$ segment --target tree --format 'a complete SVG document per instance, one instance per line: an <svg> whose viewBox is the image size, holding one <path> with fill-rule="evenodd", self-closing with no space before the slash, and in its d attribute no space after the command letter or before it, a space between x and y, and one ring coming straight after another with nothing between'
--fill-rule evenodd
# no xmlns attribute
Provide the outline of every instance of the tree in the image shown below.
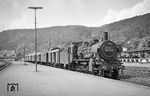
<svg viewBox="0 0 150 96"><path fill-rule="evenodd" d="M2 51L2 47L0 45L0 51Z"/></svg>

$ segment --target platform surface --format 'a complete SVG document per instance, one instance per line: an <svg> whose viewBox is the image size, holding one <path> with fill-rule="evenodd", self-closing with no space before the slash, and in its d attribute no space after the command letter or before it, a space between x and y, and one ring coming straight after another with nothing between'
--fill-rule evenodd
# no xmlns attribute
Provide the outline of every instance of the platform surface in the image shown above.
<svg viewBox="0 0 150 96"><path fill-rule="evenodd" d="M30 63L27 63L27 65L23 65L23 63L19 62L13 62L12 64L0 72L0 96L149 96L150 94L150 88L137 85L109 79L96 76L87 74L60 69L41 65L38 65L38 72L35 72L35 65ZM18 92L16 88L16 85L15 87L15 91L10 91L11 86L8 86L8 83L11 84L13 83L18 84Z"/></svg>

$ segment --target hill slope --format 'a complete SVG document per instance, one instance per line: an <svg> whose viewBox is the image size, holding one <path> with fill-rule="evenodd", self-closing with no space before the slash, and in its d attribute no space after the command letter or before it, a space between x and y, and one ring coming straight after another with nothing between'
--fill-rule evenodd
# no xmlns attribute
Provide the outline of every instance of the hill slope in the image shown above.
<svg viewBox="0 0 150 96"><path fill-rule="evenodd" d="M146 14L144 15L138 16L109 24L99 27L88 27L76 25L66 26L57 26L45 28L41 28L37 30L38 42L38 46L40 50L47 50L49 46L49 42L51 42L52 47L53 46L65 44L74 41L88 40L90 39L94 36L95 37L101 37L103 32L107 31L108 33L109 31L109 37L110 39L120 43L124 46L128 47L129 48L136 49L143 46L142 44L148 41L149 40L150 32L150 14ZM25 43L26 45L24 46L28 47L28 50L33 51L34 47L34 29L18 29L14 30L7 30L0 33L0 47L2 47L4 49L18 49L23 47L23 45L21 44ZM26 36L23 40L22 35L26 35Z"/></svg>

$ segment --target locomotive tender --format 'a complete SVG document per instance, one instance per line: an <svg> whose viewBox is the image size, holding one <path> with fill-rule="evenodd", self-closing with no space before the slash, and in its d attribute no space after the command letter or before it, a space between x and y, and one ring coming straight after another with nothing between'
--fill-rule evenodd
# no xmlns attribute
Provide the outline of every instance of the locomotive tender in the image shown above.
<svg viewBox="0 0 150 96"><path fill-rule="evenodd" d="M99 75L103 77L108 77L112 78L117 79L119 74L119 70L121 70L122 64L118 59L117 57L121 52L122 51L120 46L117 45L113 42L109 40L108 39L108 32L104 32L104 34L103 41L99 42L98 40L93 40L93 42L74 42L69 45L68 48L59 48L57 47L52 49L48 52L44 53L41 53L37 55L38 61L36 62L46 65L48 65L63 68L70 70L83 72L92 74ZM34 62L34 54L26 56L26 61Z"/></svg>

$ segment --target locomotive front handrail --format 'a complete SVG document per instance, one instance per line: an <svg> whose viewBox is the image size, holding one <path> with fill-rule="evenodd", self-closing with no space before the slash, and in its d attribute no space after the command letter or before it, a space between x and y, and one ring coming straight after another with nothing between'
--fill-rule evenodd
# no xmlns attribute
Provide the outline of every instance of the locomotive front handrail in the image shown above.
<svg viewBox="0 0 150 96"><path fill-rule="evenodd" d="M89 62L89 59L73 59L76 61L85 62Z"/></svg>

